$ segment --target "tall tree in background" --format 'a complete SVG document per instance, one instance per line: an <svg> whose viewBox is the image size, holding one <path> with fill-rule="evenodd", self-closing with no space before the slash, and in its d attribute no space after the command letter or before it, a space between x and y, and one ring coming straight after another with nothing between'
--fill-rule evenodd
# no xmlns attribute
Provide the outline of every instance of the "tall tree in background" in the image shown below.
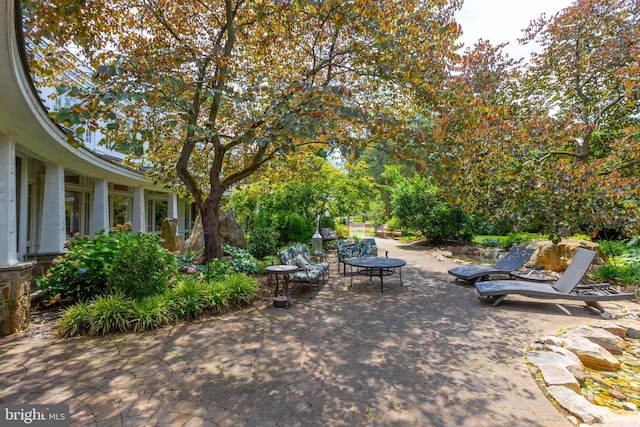
<svg viewBox="0 0 640 427"><path fill-rule="evenodd" d="M544 218L563 226L574 224L590 225L594 232L608 228L615 228L627 233L637 233L639 171L637 156L629 153L640 151L640 138L637 127L640 116L640 88L638 77L632 71L633 63L637 64L637 51L640 46L640 3L636 0L579 0L551 18L542 17L527 28L525 40L535 40L543 47L541 54L533 58L521 83L524 111L533 117L552 116L557 127L555 132L533 138L537 143L527 167L537 175L539 186L546 198L540 199L538 205L566 215Z"/></svg>
<svg viewBox="0 0 640 427"><path fill-rule="evenodd" d="M455 0L417 0L395 1L219 0L180 2L169 0L54 0L48 1L30 0L25 4L27 33L34 43L33 70L44 84L54 84L78 99L80 104L54 114L56 120L78 131L106 124L110 144L127 152L145 153L141 160L153 163L152 177L173 187L185 189L199 207L206 236L205 259L222 256L218 233L220 201L224 193L274 159L319 144L363 144L407 132L406 118L414 97L435 101L452 59L452 47L459 32L452 15L462 2ZM64 78L69 62L61 61L73 46L94 71L92 83L84 88Z"/></svg>
<svg viewBox="0 0 640 427"><path fill-rule="evenodd" d="M532 23L526 32L525 41L535 40L543 49L542 53L532 59L528 69L527 100L533 103L537 109L546 111L559 119L570 122L574 139L571 143L574 147L571 153L579 162L586 162L609 152L608 144L620 135L617 131L626 127L630 120L639 113L638 95L627 90L621 71L634 62L632 52L640 45L640 3L636 0L580 0L551 18L542 17ZM568 154L558 150L555 154Z"/></svg>
<svg viewBox="0 0 640 427"><path fill-rule="evenodd" d="M528 63L517 64L501 53L501 47L481 41L463 54L441 105L435 112L433 138L425 140L425 173L434 176L450 201L461 205L468 211L482 214L504 227L496 231L523 229L556 233L561 227L594 234L604 229L615 229L628 234L640 231L638 220L639 179L638 156L640 145L638 130L640 85L637 72L638 28L638 2L593 0L577 2L550 19L542 18L532 24L526 36L540 42L542 51Z"/></svg>

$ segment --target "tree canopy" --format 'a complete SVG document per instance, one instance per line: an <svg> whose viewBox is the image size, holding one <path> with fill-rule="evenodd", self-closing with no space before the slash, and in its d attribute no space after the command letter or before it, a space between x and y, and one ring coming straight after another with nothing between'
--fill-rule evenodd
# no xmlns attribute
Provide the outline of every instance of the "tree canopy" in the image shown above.
<svg viewBox="0 0 640 427"><path fill-rule="evenodd" d="M414 131L404 125L414 115L412 98L434 102L447 76L459 30L452 17L460 2L456 0L355 1L257 0L220 0L183 3L165 0L128 0L46 1L27 1L25 22L35 47L33 68L45 84L54 84L78 99L79 104L52 116L78 130L105 125L111 145L127 152L142 154L141 160L153 163L152 176L168 185L185 189L200 209L204 228L210 232L210 240L205 245L208 259L222 255L217 231L220 200L224 192L247 178L272 160L317 144L342 144L357 146L377 140L393 139ZM73 47L94 73L89 86L67 79L66 68L75 63L73 58L63 61Z"/></svg>
<svg viewBox="0 0 640 427"><path fill-rule="evenodd" d="M484 214L505 230L523 230L555 232L561 227L594 234L606 229L615 229L629 235L638 232L639 169L637 155L639 151L640 87L637 73L640 19L638 2L625 0L605 1L580 0L550 18L544 16L533 22L526 33L525 40L537 40L543 50L528 62L517 63L502 53L502 47L481 41L462 55L459 67L452 75L448 94L435 112L433 138L424 142L424 173L435 176L451 202L462 205L467 211Z"/></svg>

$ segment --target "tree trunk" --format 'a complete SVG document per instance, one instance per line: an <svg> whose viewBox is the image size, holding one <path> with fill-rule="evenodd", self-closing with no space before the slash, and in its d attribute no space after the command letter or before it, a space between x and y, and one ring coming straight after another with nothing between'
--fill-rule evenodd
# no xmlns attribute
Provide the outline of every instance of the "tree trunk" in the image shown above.
<svg viewBox="0 0 640 427"><path fill-rule="evenodd" d="M576 157L579 163L585 164L588 163L589 149L593 132L592 127L588 127L583 135L583 139L582 143L577 142L576 147Z"/></svg>
<svg viewBox="0 0 640 427"><path fill-rule="evenodd" d="M204 261L208 262L215 258L222 258L222 244L219 231L220 219L220 204L222 193L219 195L213 194L208 198L204 202L201 210L201 214L204 237Z"/></svg>

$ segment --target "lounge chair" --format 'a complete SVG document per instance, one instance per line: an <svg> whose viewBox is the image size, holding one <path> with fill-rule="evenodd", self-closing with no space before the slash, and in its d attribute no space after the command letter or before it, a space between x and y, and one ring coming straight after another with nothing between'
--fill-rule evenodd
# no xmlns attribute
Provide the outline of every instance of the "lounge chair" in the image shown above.
<svg viewBox="0 0 640 427"><path fill-rule="evenodd" d="M531 257L535 250L521 247L513 247L510 251L505 254L497 263L491 266L483 265L468 265L456 267L447 271L457 278L455 280L463 280L467 282L475 283L478 279L487 277L492 274L502 274L506 275L519 268Z"/></svg>
<svg viewBox="0 0 640 427"><path fill-rule="evenodd" d="M624 300L631 300L636 298L635 293L620 293L608 284L589 284L583 278L590 266L597 252L581 248L578 248L572 260L566 270L554 284L546 284L522 280L501 280L479 281L474 284L480 295L491 300L494 307L500 304L507 295L519 295L533 298L548 299L560 299L582 301L588 305L597 309L602 313L606 311L597 303L601 301Z"/></svg>

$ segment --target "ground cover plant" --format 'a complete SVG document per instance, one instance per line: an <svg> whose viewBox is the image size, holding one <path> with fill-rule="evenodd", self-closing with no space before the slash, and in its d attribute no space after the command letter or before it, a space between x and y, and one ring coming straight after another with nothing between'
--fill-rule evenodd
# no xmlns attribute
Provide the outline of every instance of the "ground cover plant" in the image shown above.
<svg viewBox="0 0 640 427"><path fill-rule="evenodd" d="M245 305L252 301L258 289L258 279L239 273L233 273L223 280L207 283L192 275L183 276L161 294L145 296L135 299L126 297L121 293L116 292L97 296L90 300L76 303L64 310L57 323L59 337L69 337L79 335L106 335L111 333L131 331L138 332L159 328L173 322L192 319L204 314L218 314L228 307Z"/></svg>

